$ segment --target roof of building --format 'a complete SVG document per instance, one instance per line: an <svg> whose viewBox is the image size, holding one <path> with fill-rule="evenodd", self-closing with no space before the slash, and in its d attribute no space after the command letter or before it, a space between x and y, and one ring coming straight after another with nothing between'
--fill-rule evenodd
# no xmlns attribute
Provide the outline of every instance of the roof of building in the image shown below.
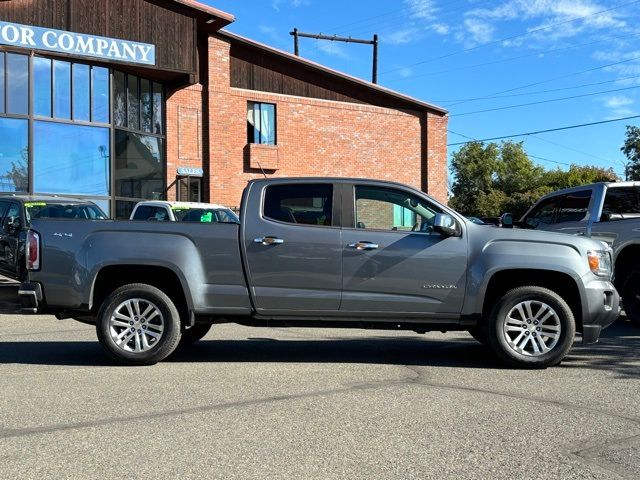
<svg viewBox="0 0 640 480"><path fill-rule="evenodd" d="M447 110L441 107L414 98L379 85L330 68L323 65L290 53L225 30L222 30L217 33L229 39L272 54L301 64L347 81L375 92L395 98L413 105L421 110L429 110L444 115L448 114Z"/></svg>
<svg viewBox="0 0 640 480"><path fill-rule="evenodd" d="M213 23L217 23L216 28L221 28L235 21L234 15L204 4L194 0L173 0L173 2L198 11L214 17L219 21Z"/></svg>

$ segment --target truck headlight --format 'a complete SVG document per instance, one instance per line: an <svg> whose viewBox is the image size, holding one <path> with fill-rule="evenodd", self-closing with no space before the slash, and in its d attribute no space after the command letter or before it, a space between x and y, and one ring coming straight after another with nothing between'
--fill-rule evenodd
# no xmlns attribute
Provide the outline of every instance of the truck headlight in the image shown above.
<svg viewBox="0 0 640 480"><path fill-rule="evenodd" d="M591 270L595 275L602 276L610 276L612 272L611 264L612 265L610 250L589 250L587 253L589 266Z"/></svg>

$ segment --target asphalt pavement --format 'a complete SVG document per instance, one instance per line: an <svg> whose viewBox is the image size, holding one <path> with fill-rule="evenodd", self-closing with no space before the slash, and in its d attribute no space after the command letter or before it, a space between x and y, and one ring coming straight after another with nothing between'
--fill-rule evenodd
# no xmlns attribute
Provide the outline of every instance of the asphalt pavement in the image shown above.
<svg viewBox="0 0 640 480"><path fill-rule="evenodd" d="M640 330L622 319L608 329L599 345L576 345L561 366L537 372L502 368L489 351L464 332L422 334L400 332L323 329L260 329L231 325L216 326L204 340L152 367L118 367L109 362L98 345L93 327L70 320L59 321L49 316L21 316L13 314L10 301L0 301L0 368L0 479L178 478L255 479L640 479Z"/></svg>

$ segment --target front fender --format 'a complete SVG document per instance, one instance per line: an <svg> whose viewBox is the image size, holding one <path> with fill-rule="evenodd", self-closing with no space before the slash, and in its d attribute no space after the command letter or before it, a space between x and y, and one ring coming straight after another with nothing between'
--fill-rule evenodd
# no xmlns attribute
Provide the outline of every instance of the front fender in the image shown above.
<svg viewBox="0 0 640 480"><path fill-rule="evenodd" d="M585 289L583 276L587 274L592 275L588 267L587 261L581 254L577 247L568 244L549 242L510 240L495 240L487 243L470 261L467 280L467 294L463 310L463 315L474 315L481 314L487 289L492 277L499 272L510 270L530 270L556 272L565 274L572 278L578 287L583 308L585 308Z"/></svg>

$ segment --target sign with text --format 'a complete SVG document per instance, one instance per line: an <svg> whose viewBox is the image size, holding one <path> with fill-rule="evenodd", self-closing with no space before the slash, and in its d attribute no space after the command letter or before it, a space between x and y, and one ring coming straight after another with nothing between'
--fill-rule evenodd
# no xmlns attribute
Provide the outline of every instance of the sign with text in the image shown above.
<svg viewBox="0 0 640 480"><path fill-rule="evenodd" d="M148 65L155 65L155 45L104 37L24 25L0 21L0 44L91 57L112 61L117 61Z"/></svg>
<svg viewBox="0 0 640 480"><path fill-rule="evenodd" d="M177 175L188 176L203 176L203 169L201 168L184 167L181 167L177 168Z"/></svg>

